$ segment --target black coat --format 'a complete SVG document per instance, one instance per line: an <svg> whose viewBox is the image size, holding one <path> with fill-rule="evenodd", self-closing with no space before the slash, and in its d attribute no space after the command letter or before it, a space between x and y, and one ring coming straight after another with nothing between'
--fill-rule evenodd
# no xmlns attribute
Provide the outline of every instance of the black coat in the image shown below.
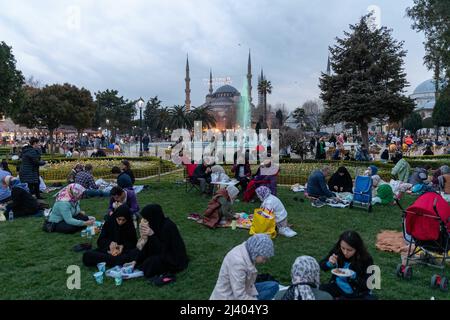
<svg viewBox="0 0 450 320"><path fill-rule="evenodd" d="M176 225L168 218L164 218L164 220L160 226L159 232L154 234L148 238L148 240L143 249L139 253L137 260L138 265L142 264L145 260L151 256L159 256L165 270L175 273L186 269L188 265L188 259L185 244L180 234Z"/></svg>
<svg viewBox="0 0 450 320"><path fill-rule="evenodd" d="M38 211L39 205L36 199L30 193L23 189L19 187L13 187L11 193L11 197L12 201L11 208L14 213L15 217L22 217L26 216L35 215Z"/></svg>
<svg viewBox="0 0 450 320"><path fill-rule="evenodd" d="M102 230L97 242L98 246L98 250L106 253L109 249L111 242L115 242L120 245L124 245L124 252L130 251L136 247L137 239L136 231L133 222L132 216L130 210L126 205L123 205L114 211L113 215L107 220L102 228ZM125 217L127 221L124 225L120 226L117 224L116 219L118 217Z"/></svg>
<svg viewBox="0 0 450 320"><path fill-rule="evenodd" d="M31 146L25 146L22 150L22 160L20 168L19 175L21 182L34 184L39 183L39 166L46 164L41 159L41 154L39 149L36 149Z"/></svg>

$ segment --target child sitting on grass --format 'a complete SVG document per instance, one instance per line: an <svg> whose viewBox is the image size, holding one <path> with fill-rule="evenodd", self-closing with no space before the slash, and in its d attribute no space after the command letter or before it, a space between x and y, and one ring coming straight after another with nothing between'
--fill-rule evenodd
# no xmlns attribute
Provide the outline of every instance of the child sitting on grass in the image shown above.
<svg viewBox="0 0 450 320"><path fill-rule="evenodd" d="M367 286L367 280L370 275L368 271L369 266L373 265L373 260L366 248L360 235L354 231L346 231L340 235L338 241L326 257L320 262L320 266L323 271L328 271L339 268L353 271L352 276L339 276L333 275L329 283L320 286L320 290L328 292L336 299L373 299L370 289Z"/></svg>

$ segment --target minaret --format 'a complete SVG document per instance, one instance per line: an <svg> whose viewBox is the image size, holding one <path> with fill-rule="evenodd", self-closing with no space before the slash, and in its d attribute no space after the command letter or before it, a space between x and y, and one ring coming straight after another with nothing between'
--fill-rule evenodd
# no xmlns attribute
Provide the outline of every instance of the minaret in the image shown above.
<svg viewBox="0 0 450 320"><path fill-rule="evenodd" d="M251 82L252 78L251 67L251 53L249 48L248 65L247 83L248 95L249 102L250 106L252 102L252 86Z"/></svg>
<svg viewBox="0 0 450 320"><path fill-rule="evenodd" d="M190 112L190 108L191 104L190 95L191 90L190 89L190 83L189 68L189 64L188 57L187 55L186 66L186 79L185 77L186 89L185 88L186 97L185 101L186 111L187 113Z"/></svg>
<svg viewBox="0 0 450 320"><path fill-rule="evenodd" d="M212 75L212 71L210 68L210 73L209 88L209 94L212 95L213 93L213 88Z"/></svg>

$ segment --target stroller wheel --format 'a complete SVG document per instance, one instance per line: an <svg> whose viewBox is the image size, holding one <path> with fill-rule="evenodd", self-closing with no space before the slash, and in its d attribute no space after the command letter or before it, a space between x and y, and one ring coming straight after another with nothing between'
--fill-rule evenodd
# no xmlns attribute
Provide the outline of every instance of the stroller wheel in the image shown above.
<svg viewBox="0 0 450 320"><path fill-rule="evenodd" d="M440 283L440 276L436 274L434 274L431 278L431 288L435 289L438 285L438 280Z"/></svg>
<svg viewBox="0 0 450 320"><path fill-rule="evenodd" d="M349 208L352 209L353 207L353 201L351 201L349 205Z"/></svg>
<svg viewBox="0 0 450 320"><path fill-rule="evenodd" d="M369 205L368 208L368 212L371 213L372 211L372 205Z"/></svg>
<svg viewBox="0 0 450 320"><path fill-rule="evenodd" d="M403 278L406 280L410 280L412 279L413 271L412 267L408 266L407 265L404 269L403 274Z"/></svg>
<svg viewBox="0 0 450 320"><path fill-rule="evenodd" d="M446 292L448 291L448 279L446 277L442 277L441 279L440 288L441 291Z"/></svg>
<svg viewBox="0 0 450 320"><path fill-rule="evenodd" d="M398 264L396 269L396 273L397 277L401 278L403 273L403 266L402 264Z"/></svg>

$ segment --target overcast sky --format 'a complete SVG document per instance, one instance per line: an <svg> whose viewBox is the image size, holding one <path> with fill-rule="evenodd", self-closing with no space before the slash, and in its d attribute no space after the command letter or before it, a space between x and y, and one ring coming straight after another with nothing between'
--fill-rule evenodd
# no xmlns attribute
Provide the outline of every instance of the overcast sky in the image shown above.
<svg viewBox="0 0 450 320"><path fill-rule="evenodd" d="M423 36L410 29L411 21L405 15L405 9L412 4L413 0L280 0L254 0L250 1L234 0L122 0L22 1L0 0L0 39L12 47L19 67L27 78L32 75L44 84L67 82L88 88L93 93L99 90L116 89L127 99L147 98L158 95L165 105L184 104L184 82L186 54L189 54L191 77L191 98L193 107L202 104L208 91L207 82L210 67L217 78L231 77L232 85L241 91L247 68L248 49L252 51L253 85L253 99L256 99L257 76L262 68L273 86L273 93L268 99L270 104L285 103L289 110L299 106L305 101L319 97L318 80L320 73L326 69L328 48L337 36L341 37L350 24L356 23L372 4L380 7L380 23L393 29L393 34L396 39L405 41L405 47L408 51L405 66L411 87L406 90L410 94L418 84L432 76L423 65Z"/></svg>

